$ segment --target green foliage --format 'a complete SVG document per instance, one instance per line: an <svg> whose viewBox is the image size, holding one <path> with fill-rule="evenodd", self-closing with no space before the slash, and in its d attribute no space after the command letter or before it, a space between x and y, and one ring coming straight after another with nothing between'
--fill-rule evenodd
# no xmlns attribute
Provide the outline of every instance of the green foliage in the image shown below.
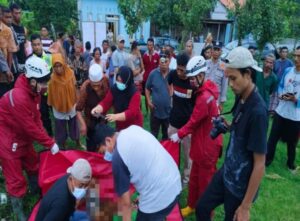
<svg viewBox="0 0 300 221"><path fill-rule="evenodd" d="M281 9L281 1L275 0L256 0L246 1L245 5L240 5L238 0L233 0L235 7L231 11L236 21L237 29L237 35L239 42L247 34L251 33L255 35L258 45L260 49L268 42L274 43L278 40L284 37L286 28L286 15Z"/></svg>
<svg viewBox="0 0 300 221"><path fill-rule="evenodd" d="M36 21L37 21L34 16L34 13L30 11L23 11L22 16L22 26L23 24L26 29L27 29L28 33L27 35L29 36L34 33L39 33L40 29L40 28L37 23Z"/></svg>
<svg viewBox="0 0 300 221"><path fill-rule="evenodd" d="M29 4L29 1L25 0L8 0L9 3L13 3L11 2L18 4L22 9L23 10L30 10L28 2Z"/></svg>
<svg viewBox="0 0 300 221"><path fill-rule="evenodd" d="M30 8L34 13L34 16L37 24L39 28L44 25L48 26L49 28L51 23L53 24L56 30L64 30L68 29L77 18L77 10L76 1L72 0L46 0L42 1L38 0L32 0L28 1Z"/></svg>
<svg viewBox="0 0 300 221"><path fill-rule="evenodd" d="M141 24L148 19L153 14L157 0L118 0L118 6L121 13L124 17L126 21L126 28L129 35L133 35L138 29Z"/></svg>
<svg viewBox="0 0 300 221"><path fill-rule="evenodd" d="M183 40L185 40L184 37L185 39L187 33L198 33L200 32L202 28L203 20L209 16L209 11L210 13L213 9L215 5L216 1L214 0L182 0L177 2L174 6L174 10L183 25Z"/></svg>
<svg viewBox="0 0 300 221"><path fill-rule="evenodd" d="M151 23L158 27L159 30L169 30L173 27L182 25L180 18L175 12L174 7L174 5L178 5L180 2L180 0L167 0L165 1L158 1L154 12L151 16Z"/></svg>
<svg viewBox="0 0 300 221"><path fill-rule="evenodd" d="M300 38L300 1L298 0L281 0L279 4L280 10L286 16L284 21L287 27L286 33L287 35L287 37L291 37L297 40L299 40Z"/></svg>
<svg viewBox="0 0 300 221"><path fill-rule="evenodd" d="M8 1L6 0L0 0L0 5L4 6L8 6Z"/></svg>

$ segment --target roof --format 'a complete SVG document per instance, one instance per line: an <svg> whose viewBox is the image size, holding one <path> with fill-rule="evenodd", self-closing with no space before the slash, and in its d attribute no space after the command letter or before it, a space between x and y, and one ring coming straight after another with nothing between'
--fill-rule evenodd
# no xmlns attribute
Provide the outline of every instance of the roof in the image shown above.
<svg viewBox="0 0 300 221"><path fill-rule="evenodd" d="M225 7L231 9L229 8L234 8L234 0L220 0L220 1ZM240 4L240 5L244 5L246 1L247 0L238 0Z"/></svg>

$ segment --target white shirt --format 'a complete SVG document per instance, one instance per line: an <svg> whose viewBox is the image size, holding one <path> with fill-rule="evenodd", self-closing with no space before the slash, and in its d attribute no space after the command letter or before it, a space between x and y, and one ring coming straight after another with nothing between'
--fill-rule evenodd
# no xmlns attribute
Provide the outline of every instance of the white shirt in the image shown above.
<svg viewBox="0 0 300 221"><path fill-rule="evenodd" d="M102 67L104 72L108 71L107 70L106 66L109 56L110 52L107 50L106 54L105 52L104 54L102 49L101 61L101 65Z"/></svg>
<svg viewBox="0 0 300 221"><path fill-rule="evenodd" d="M293 66L292 68L288 68L283 75L280 83L278 89L278 95L280 96L287 93L291 93L295 95L295 96L298 101L295 105L295 103L291 101L287 101L280 99L279 98L279 103L275 111L278 114L282 117L294 121L300 121L300 100L299 102L300 96L300 72L296 72L296 70Z"/></svg>
<svg viewBox="0 0 300 221"><path fill-rule="evenodd" d="M177 66L177 62L175 58L173 57L172 56L169 64L169 69L172 70L176 70Z"/></svg>
<svg viewBox="0 0 300 221"><path fill-rule="evenodd" d="M69 120L74 117L76 116L76 112L75 105L74 106L71 110L70 112L66 113L58 112L53 106L52 108L53 110L53 114L56 119L61 120Z"/></svg>
<svg viewBox="0 0 300 221"><path fill-rule="evenodd" d="M139 209L145 213L150 213L157 212L165 208L174 201L176 197L181 191L181 182L179 170L175 162L171 156L151 133L138 126L132 125L126 129L122 130L117 137L117 148L121 158L128 168L131 177L130 181L140 194L139 203Z"/></svg>

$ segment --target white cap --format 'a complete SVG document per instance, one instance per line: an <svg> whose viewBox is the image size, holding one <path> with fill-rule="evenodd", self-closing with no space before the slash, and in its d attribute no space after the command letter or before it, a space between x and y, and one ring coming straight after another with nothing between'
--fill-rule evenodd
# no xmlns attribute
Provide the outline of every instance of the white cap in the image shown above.
<svg viewBox="0 0 300 221"><path fill-rule="evenodd" d="M85 182L89 182L91 180L92 176L92 172L91 167L88 161L84 159L80 158L75 161L72 166L67 169L67 173L71 174L73 177L79 181Z"/></svg>
<svg viewBox="0 0 300 221"><path fill-rule="evenodd" d="M125 41L125 40L124 36L120 35L117 37L117 40L118 42Z"/></svg>
<svg viewBox="0 0 300 221"><path fill-rule="evenodd" d="M257 71L262 72L262 70L257 64L249 50L243 47L240 46L233 49L224 60L225 64L226 67L231 68L239 69L240 68L246 68L250 67L256 70Z"/></svg>
<svg viewBox="0 0 300 221"><path fill-rule="evenodd" d="M50 74L50 70L48 64L42 59L38 57L33 55L26 60L25 65L25 76L28 78L33 78L37 79L42 78Z"/></svg>
<svg viewBox="0 0 300 221"><path fill-rule="evenodd" d="M96 82L100 81L103 77L103 70L101 66L102 65L96 64L94 64L90 66L89 71L89 78L92 82Z"/></svg>
<svg viewBox="0 0 300 221"><path fill-rule="evenodd" d="M206 62L203 56L194 56L189 60L187 65L186 68L186 76L188 77L192 77L197 75L201 73L205 73L207 71L207 67Z"/></svg>

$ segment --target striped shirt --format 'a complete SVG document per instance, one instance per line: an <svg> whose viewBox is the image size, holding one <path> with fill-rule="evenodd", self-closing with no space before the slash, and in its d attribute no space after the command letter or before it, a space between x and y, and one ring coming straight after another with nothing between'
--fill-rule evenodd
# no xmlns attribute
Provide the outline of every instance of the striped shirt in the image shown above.
<svg viewBox="0 0 300 221"><path fill-rule="evenodd" d="M41 39L43 50L48 51L49 49L49 48L53 42L53 40L49 38L44 38L42 39Z"/></svg>

